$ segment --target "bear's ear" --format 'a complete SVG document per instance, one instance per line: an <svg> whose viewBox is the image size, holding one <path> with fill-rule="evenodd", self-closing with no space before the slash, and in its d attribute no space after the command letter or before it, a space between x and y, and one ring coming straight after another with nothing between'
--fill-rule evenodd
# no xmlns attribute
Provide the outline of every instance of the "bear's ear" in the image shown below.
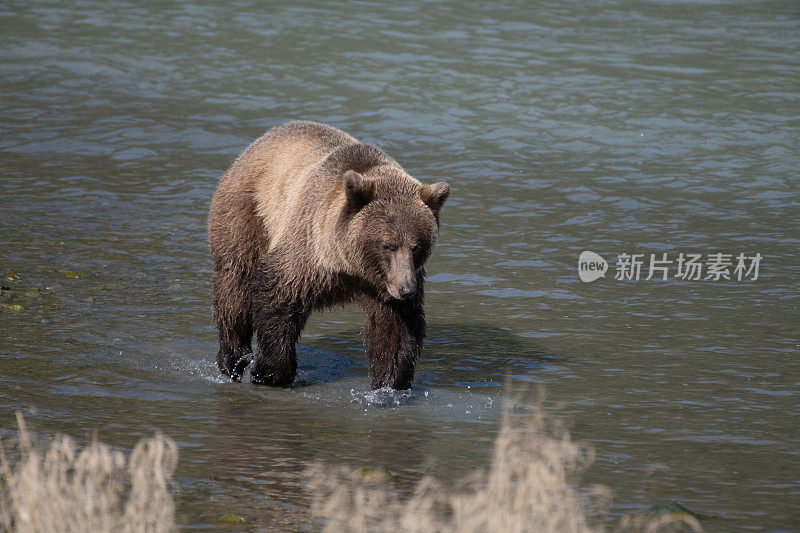
<svg viewBox="0 0 800 533"><path fill-rule="evenodd" d="M348 170L343 175L342 180L346 194L347 204L347 211L352 214L358 212L367 204L371 201L374 195L375 185L373 181L367 180L360 174L352 170Z"/></svg>
<svg viewBox="0 0 800 533"><path fill-rule="evenodd" d="M438 182L431 185L422 185L419 192L421 200L433 211L434 215L438 218L439 211L441 207L448 198L450 190L449 184L445 182Z"/></svg>

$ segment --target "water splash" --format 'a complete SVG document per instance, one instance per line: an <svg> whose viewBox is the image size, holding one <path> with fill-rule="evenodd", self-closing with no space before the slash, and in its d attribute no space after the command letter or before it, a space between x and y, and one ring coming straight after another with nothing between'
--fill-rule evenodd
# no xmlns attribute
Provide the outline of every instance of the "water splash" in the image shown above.
<svg viewBox="0 0 800 533"><path fill-rule="evenodd" d="M373 390L366 392L358 392L354 389L350 389L351 403L355 403L369 407L380 407L378 408L405 406L414 404L418 394L411 390L396 390L389 387L384 387L379 389ZM427 391L422 394L425 397L429 396Z"/></svg>

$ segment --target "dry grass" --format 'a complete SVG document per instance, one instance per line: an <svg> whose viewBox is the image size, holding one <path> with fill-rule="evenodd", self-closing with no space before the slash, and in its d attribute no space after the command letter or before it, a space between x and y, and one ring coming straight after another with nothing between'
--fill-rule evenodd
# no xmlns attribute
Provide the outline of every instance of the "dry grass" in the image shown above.
<svg viewBox="0 0 800 533"><path fill-rule="evenodd" d="M324 531L365 531L398 530L414 532L484 532L489 531L522 532L528 531L589 532L601 530L587 514L588 501L577 492L573 485L581 473L594 459L590 447L572 441L567 431L553 419L546 417L542 409L535 408L524 417L512 415L511 409L507 408L494 447L492 462L488 471L477 476L464 491L447 490L435 479L427 477L420 481L410 499L401 499L389 486L354 480L350 471L315 465L310 472L315 499L311 512L324 520ZM608 492L598 488L596 494L602 497Z"/></svg>
<svg viewBox="0 0 800 533"><path fill-rule="evenodd" d="M476 473L463 490L448 489L431 477L422 478L409 498L402 498L380 472L327 467L318 463L309 469L310 485L313 495L312 514L325 532L407 531L412 532L596 532L604 529L599 523L611 502L610 490L599 485L581 494L576 487L582 474L595 458L590 446L572 441L564 426L536 406L530 406L524 416L513 416L511 407L507 406L499 433L495 441L491 465L488 471ZM663 516L659 517L625 517L618 525L618 531L702 530L692 516Z"/></svg>
<svg viewBox="0 0 800 533"><path fill-rule="evenodd" d="M123 454L95 441L79 451L70 437L56 437L43 452L33 446L22 417L18 415L19 437L9 450L0 446L0 530L23 532L153 532L174 531L174 504L168 489L168 482L177 464L177 447L171 440L160 435L139 441L127 461Z"/></svg>

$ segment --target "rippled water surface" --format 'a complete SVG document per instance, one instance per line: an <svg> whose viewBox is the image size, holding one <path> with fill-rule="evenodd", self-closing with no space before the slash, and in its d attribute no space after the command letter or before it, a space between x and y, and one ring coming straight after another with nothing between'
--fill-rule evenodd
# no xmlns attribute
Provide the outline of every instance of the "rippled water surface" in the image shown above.
<svg viewBox="0 0 800 533"><path fill-rule="evenodd" d="M0 428L11 435L17 408L37 431L98 438L125 449L157 428L179 442L181 458L177 473L178 522L189 527L216 528L218 516L230 511L253 516L252 530L299 527L309 502L301 474L308 461L386 468L407 488L426 472L454 481L487 464L505 397L542 384L554 415L567 418L574 438L591 442L598 456L582 483L604 483L615 493L609 521L668 499L710 516L706 530L800 529L800 374L799 351L800 249L800 8L796 2L666 2L421 3L75 2L4 1L0 8L0 274ZM326 121L384 149L422 181L448 180L452 186L439 242L428 268L429 337L412 394L389 397L371 394L358 333L362 318L354 307L314 316L301 341L299 381L289 391L227 383L212 365L216 342L210 307L210 259L204 220L217 180L239 151L266 129L292 118ZM680 281L674 263L667 279L645 279L650 255L711 254L762 254L758 278ZM585 284L578 277L578 255L593 250L611 263L605 278ZM616 280L619 254L645 254L640 280Z"/></svg>

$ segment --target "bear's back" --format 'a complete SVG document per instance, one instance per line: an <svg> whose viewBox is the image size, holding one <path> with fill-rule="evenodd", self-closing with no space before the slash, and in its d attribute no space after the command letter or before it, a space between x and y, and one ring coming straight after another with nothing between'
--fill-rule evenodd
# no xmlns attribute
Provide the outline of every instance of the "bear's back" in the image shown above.
<svg viewBox="0 0 800 533"><path fill-rule="evenodd" d="M309 192L320 187L310 182L314 177L314 170L331 153L339 147L357 143L356 139L337 129L321 123L299 121L287 123L272 129L249 146L240 156L231 168L238 167L238 178L245 194L251 194L255 202L255 210L263 222L272 244L278 242L292 229L304 225L303 213L307 210L307 203L315 200L309 197Z"/></svg>
<svg viewBox="0 0 800 533"><path fill-rule="evenodd" d="M337 129L327 125L313 122L298 121L287 123L272 129L248 147L236 161L248 169L247 173L253 181L249 185L256 191L265 195L280 194L292 186L292 182L300 181L310 168L317 165L336 149L345 145L359 143L356 139Z"/></svg>

